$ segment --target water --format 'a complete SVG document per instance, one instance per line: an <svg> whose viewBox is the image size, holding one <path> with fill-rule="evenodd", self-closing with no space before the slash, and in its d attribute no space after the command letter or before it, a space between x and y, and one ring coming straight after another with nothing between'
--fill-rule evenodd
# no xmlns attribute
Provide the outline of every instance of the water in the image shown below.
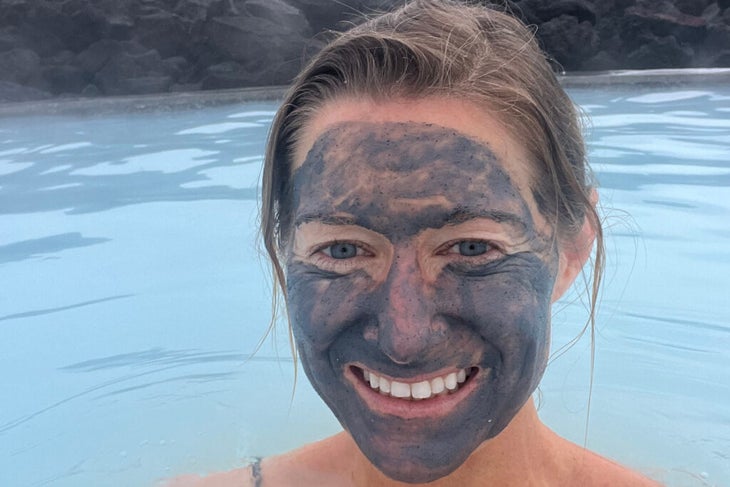
<svg viewBox="0 0 730 487"><path fill-rule="evenodd" d="M153 114L90 116L19 117L0 119L0 484L5 487L152 485L156 479L184 472L205 472L241 466L252 455L270 455L337 432L338 426L301 375L292 398L294 375L283 328L250 357L268 326L270 306L266 265L255 248L256 194L265 136L276 105L252 104ZM587 445L591 448L675 486L730 485L730 261L730 89L703 86L680 89L572 90L572 94L593 119L589 142L609 228L607 278L601 301ZM585 338L552 362L541 387L540 416L562 435L582 444L585 437L590 378L589 341ZM580 331L586 314L578 292L573 292L555 308L553 349L558 350Z"/></svg>

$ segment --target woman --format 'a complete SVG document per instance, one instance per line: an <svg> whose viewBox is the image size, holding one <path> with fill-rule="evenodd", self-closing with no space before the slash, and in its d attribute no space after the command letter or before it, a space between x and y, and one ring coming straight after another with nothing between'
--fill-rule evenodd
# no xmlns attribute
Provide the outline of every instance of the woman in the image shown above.
<svg viewBox="0 0 730 487"><path fill-rule="evenodd" d="M328 45L295 80L273 124L264 172L262 226L265 243L282 286L298 350L307 376L346 430L322 441L242 469L197 480L180 478L175 485L285 486L496 485L656 485L649 480L558 437L539 421L532 399L548 360L551 306L577 278L597 239L592 298L596 296L602 258L602 235L577 115L527 28L509 16L486 8L442 0L417 1L355 27Z"/></svg>

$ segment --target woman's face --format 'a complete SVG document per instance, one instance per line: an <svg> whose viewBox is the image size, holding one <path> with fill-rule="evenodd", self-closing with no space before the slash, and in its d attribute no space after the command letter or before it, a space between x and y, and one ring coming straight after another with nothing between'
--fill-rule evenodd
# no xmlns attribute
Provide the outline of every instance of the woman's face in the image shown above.
<svg viewBox="0 0 730 487"><path fill-rule="evenodd" d="M543 375L549 348L550 305L561 262L552 229L537 209L530 187L530 163L524 149L492 116L464 102L440 99L401 102L342 101L325 105L307 126L297 148L291 180L293 233L285 264L287 279L288 308L305 372L315 388L372 463L389 477L408 482L428 482L454 471L479 445L502 431L531 396Z"/></svg>

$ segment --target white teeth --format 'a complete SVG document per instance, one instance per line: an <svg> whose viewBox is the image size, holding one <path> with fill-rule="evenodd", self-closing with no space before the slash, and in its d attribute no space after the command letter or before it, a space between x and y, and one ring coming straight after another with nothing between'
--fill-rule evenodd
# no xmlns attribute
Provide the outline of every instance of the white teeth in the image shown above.
<svg viewBox="0 0 730 487"><path fill-rule="evenodd" d="M451 391L456 389L457 387L457 378L456 373L450 373L444 378L445 386L447 389Z"/></svg>
<svg viewBox="0 0 730 487"><path fill-rule="evenodd" d="M409 400L421 400L454 392L466 381L467 376L466 369L461 369L456 372L452 372L444 376L411 384L409 383L394 381L381 377L370 371L362 369L363 377L369 384L372 389L377 390L382 394L398 398Z"/></svg>
<svg viewBox="0 0 730 487"><path fill-rule="evenodd" d="M430 397L432 392L431 387L429 381L423 381L411 385L411 394L414 399L426 399Z"/></svg>
<svg viewBox="0 0 730 487"><path fill-rule="evenodd" d="M441 377L437 377L431 381L431 389L433 394L438 394L442 393L445 389L444 379Z"/></svg>
<svg viewBox="0 0 730 487"><path fill-rule="evenodd" d="M391 381L391 390L390 392L391 396L401 398L407 398L411 397L411 392L410 387L408 384L395 381Z"/></svg>
<svg viewBox="0 0 730 487"><path fill-rule="evenodd" d="M379 383L380 392L389 394L391 391L391 382L388 380L380 376Z"/></svg>

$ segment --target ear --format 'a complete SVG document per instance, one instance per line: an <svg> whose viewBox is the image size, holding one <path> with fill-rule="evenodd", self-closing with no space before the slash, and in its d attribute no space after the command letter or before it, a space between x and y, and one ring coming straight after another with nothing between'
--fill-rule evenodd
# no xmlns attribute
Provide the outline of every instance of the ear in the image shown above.
<svg viewBox="0 0 730 487"><path fill-rule="evenodd" d="M552 293L551 302L557 301L571 286L582 269L584 265L590 256L595 239L596 233L588 218L584 217L582 228L577 234L568 239L561 239L559 246L559 267ZM594 207L597 202L598 196L594 188L591 193L591 203Z"/></svg>

